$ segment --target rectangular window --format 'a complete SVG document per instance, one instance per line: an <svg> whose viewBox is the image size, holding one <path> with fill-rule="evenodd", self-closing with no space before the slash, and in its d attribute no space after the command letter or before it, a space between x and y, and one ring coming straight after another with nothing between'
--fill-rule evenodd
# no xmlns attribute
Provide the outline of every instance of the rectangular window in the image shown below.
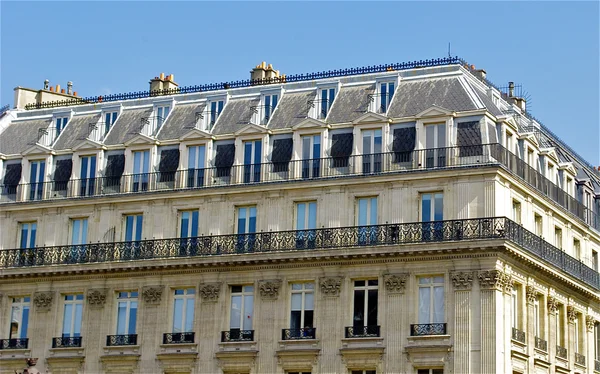
<svg viewBox="0 0 600 374"><path fill-rule="evenodd" d="M368 197L366 198L357 198L357 204L358 208L357 221L358 226L366 226L377 225L378 221L378 201L377 197Z"/></svg>
<svg viewBox="0 0 600 374"><path fill-rule="evenodd" d="M378 326L378 280L354 280L354 293L353 301L354 305L353 316L353 326L355 330L354 333L363 332L367 326Z"/></svg>
<svg viewBox="0 0 600 374"><path fill-rule="evenodd" d="M378 113L386 113L386 112L393 97L395 89L395 82L384 82L379 84L379 98Z"/></svg>
<svg viewBox="0 0 600 374"><path fill-rule="evenodd" d="M302 136L302 178L314 178L320 176L321 154L321 135L309 135L307 136Z"/></svg>
<svg viewBox="0 0 600 374"><path fill-rule="evenodd" d="M204 186L205 176L206 161L205 154L205 145L200 145L196 146L188 146L188 158L187 181L187 187L190 188L196 187L200 187Z"/></svg>
<svg viewBox="0 0 600 374"><path fill-rule="evenodd" d="M119 112L107 112L105 114L104 131L104 135L106 135L109 131L112 126L116 121L118 113Z"/></svg>
<svg viewBox="0 0 600 374"><path fill-rule="evenodd" d="M433 124L425 125L425 145L426 149L425 154L425 163L427 168L438 167L446 167L446 126L443 122L442 124Z"/></svg>
<svg viewBox="0 0 600 374"><path fill-rule="evenodd" d="M30 193L29 200L38 200L42 199L43 195L43 191L45 176L45 161L41 160L42 161L30 161Z"/></svg>
<svg viewBox="0 0 600 374"><path fill-rule="evenodd" d="M512 291L511 296L511 307L512 311L511 322L511 327L519 330L520 324L519 314L520 302L520 290L521 290L520 286L515 284Z"/></svg>
<svg viewBox="0 0 600 374"><path fill-rule="evenodd" d="M230 322L230 330L252 330L253 322L254 286L231 286L231 299Z"/></svg>
<svg viewBox="0 0 600 374"><path fill-rule="evenodd" d="M208 119L209 121L207 126L208 130L212 129L223 109L224 105L224 101L223 100L219 100L217 101L213 101L210 103L210 107Z"/></svg>
<svg viewBox="0 0 600 374"><path fill-rule="evenodd" d="M251 252L254 247L256 227L256 206L249 206L247 207L238 207L237 232L238 233L237 248L237 252Z"/></svg>
<svg viewBox="0 0 600 374"><path fill-rule="evenodd" d="M74 294L70 295L65 295L64 298L63 326L62 337L81 337L81 330L83 306L83 301L84 299L83 294Z"/></svg>
<svg viewBox="0 0 600 374"><path fill-rule="evenodd" d="M149 175L150 161L150 154L148 150L144 151L137 151L133 152L133 160L134 158L133 167L132 190L133 192L144 191L148 190Z"/></svg>
<svg viewBox="0 0 600 374"><path fill-rule="evenodd" d="M138 308L138 292L133 291L131 292L119 292L117 299L117 322L116 335L131 335L136 334L137 308Z"/></svg>
<svg viewBox="0 0 600 374"><path fill-rule="evenodd" d="M20 232L20 248L22 249L31 248L35 248L36 240L37 222L28 222L26 223L20 223L21 228Z"/></svg>
<svg viewBox="0 0 600 374"><path fill-rule="evenodd" d="M316 235L317 203L315 202L304 202L296 204L296 231L297 229L296 238L297 248L314 248L315 246Z"/></svg>
<svg viewBox="0 0 600 374"><path fill-rule="evenodd" d="M577 260L581 260L581 247L580 240L577 239L573 239L573 255Z"/></svg>
<svg viewBox="0 0 600 374"><path fill-rule="evenodd" d="M362 167L363 173L369 174L370 173L377 173L381 172L382 156L382 130L378 129L376 130L366 130L362 131Z"/></svg>
<svg viewBox="0 0 600 374"><path fill-rule="evenodd" d="M580 315L578 314L574 322L574 330L575 334L574 335L574 339L575 353L580 353L581 351L581 340L582 334L580 330L582 323L581 325L580 319Z"/></svg>
<svg viewBox="0 0 600 374"><path fill-rule="evenodd" d="M80 178L80 196L90 196L94 195L95 189L96 160L96 156L85 156L81 157Z"/></svg>
<svg viewBox="0 0 600 374"><path fill-rule="evenodd" d="M556 341L558 346L564 347L564 317L563 306L559 305L557 309L556 316Z"/></svg>
<svg viewBox="0 0 600 374"><path fill-rule="evenodd" d="M335 98L336 92L335 88L331 88L329 89L322 89L320 95L320 114L319 119L325 119L331 108Z"/></svg>
<svg viewBox="0 0 600 374"><path fill-rule="evenodd" d="M444 276L434 276L430 277L419 277L419 309L418 314L419 324L426 324L443 323L445 319L444 312Z"/></svg>
<svg viewBox="0 0 600 374"><path fill-rule="evenodd" d="M157 107L157 112L156 110L157 116L157 126L156 130L160 129L160 128L168 116L170 112L170 106L159 106L161 107Z"/></svg>
<svg viewBox="0 0 600 374"><path fill-rule="evenodd" d="M63 117L59 118L56 118L56 122L55 120L56 126L56 133L55 138L56 138L60 135L62 131L66 126L67 123L69 119L68 117Z"/></svg>
<svg viewBox="0 0 600 374"><path fill-rule="evenodd" d="M291 307L290 328L294 329L313 328L314 304L314 283L293 283L291 286Z"/></svg>
<svg viewBox="0 0 600 374"><path fill-rule="evenodd" d="M71 222L72 235L71 236L71 245L82 245L87 243L88 218L79 218L77 219L72 219Z"/></svg>
<svg viewBox="0 0 600 374"><path fill-rule="evenodd" d="M541 215L535 214L534 216L535 234L538 236L542 237L543 235L543 219Z"/></svg>
<svg viewBox="0 0 600 374"><path fill-rule="evenodd" d="M595 359L596 361L600 361L600 322L599 324L598 322L594 324L594 347Z"/></svg>
<svg viewBox="0 0 600 374"><path fill-rule="evenodd" d="M264 98L264 115L262 124L263 123L267 123L276 107L278 102L278 96L277 94L273 94L271 95L265 95Z"/></svg>
<svg viewBox="0 0 600 374"><path fill-rule="evenodd" d="M592 268L596 271L598 271L598 252L592 250Z"/></svg>
<svg viewBox="0 0 600 374"><path fill-rule="evenodd" d="M563 243L562 229L558 227L555 226L555 233L554 238L555 236L555 241L554 245L558 248L562 250L563 248Z"/></svg>
<svg viewBox="0 0 600 374"><path fill-rule="evenodd" d="M513 200L512 203L512 210L513 222L514 220L517 224L521 224L522 223L521 210L521 203L515 200Z"/></svg>
<svg viewBox="0 0 600 374"><path fill-rule="evenodd" d="M534 336L540 338L542 337L541 326L541 312L539 299L535 298L533 305L533 316L534 332Z"/></svg>
<svg viewBox="0 0 600 374"><path fill-rule="evenodd" d="M10 328L9 339L18 339L27 338L27 333L29 320L30 306L30 297L18 297L12 299L12 303L10 324Z"/></svg>
<svg viewBox="0 0 600 374"><path fill-rule="evenodd" d="M130 241L138 241L142 240L142 236L143 214L137 214L133 215L125 215L125 236L124 240L129 242Z"/></svg>
<svg viewBox="0 0 600 374"><path fill-rule="evenodd" d="M198 237L198 228L199 210L192 210L190 211L182 211L180 217L181 215L180 230L180 237L183 238Z"/></svg>
<svg viewBox="0 0 600 374"><path fill-rule="evenodd" d="M188 289L178 289L174 290L173 324L172 333L192 332L193 330L195 301L195 288L190 288Z"/></svg>
<svg viewBox="0 0 600 374"><path fill-rule="evenodd" d="M422 210L421 208L422 222L443 221L443 193L440 192L436 193L423 193L421 196Z"/></svg>
<svg viewBox="0 0 600 374"><path fill-rule="evenodd" d="M260 182L261 167L262 159L262 140L257 140L253 141L248 141L244 142L244 183Z"/></svg>

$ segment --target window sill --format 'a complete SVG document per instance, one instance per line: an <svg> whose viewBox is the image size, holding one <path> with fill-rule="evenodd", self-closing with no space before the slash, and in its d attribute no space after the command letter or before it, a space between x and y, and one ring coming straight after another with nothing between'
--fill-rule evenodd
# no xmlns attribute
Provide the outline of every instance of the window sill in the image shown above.
<svg viewBox="0 0 600 374"><path fill-rule="evenodd" d="M104 351L106 355L134 355L139 356L140 354L140 345L125 345L121 346L104 346Z"/></svg>
<svg viewBox="0 0 600 374"><path fill-rule="evenodd" d="M29 358L30 356L30 349L28 348L26 349L10 349L0 350L0 359L25 358Z"/></svg>
<svg viewBox="0 0 600 374"><path fill-rule="evenodd" d="M177 343L173 344L159 344L160 350L160 354L197 354L197 343Z"/></svg>
<svg viewBox="0 0 600 374"><path fill-rule="evenodd" d="M50 356L73 357L83 357L84 355L84 348L82 347L66 347L62 348L51 348L48 350L50 354Z"/></svg>
<svg viewBox="0 0 600 374"><path fill-rule="evenodd" d="M258 342L252 341L232 341L228 342L219 342L219 352L252 352L257 351L256 347Z"/></svg>
<svg viewBox="0 0 600 374"><path fill-rule="evenodd" d="M320 350L320 339L291 339L289 340L279 340L279 346L280 350L284 351L289 350Z"/></svg>
<svg viewBox="0 0 600 374"><path fill-rule="evenodd" d="M342 349L367 348L383 348L383 344L384 338L380 337L364 337L360 338L341 338L342 345Z"/></svg>

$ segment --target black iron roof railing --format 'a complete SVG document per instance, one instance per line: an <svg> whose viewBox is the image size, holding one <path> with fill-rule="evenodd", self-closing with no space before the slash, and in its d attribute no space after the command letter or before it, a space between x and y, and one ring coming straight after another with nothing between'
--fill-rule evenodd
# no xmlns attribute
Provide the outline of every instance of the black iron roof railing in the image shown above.
<svg viewBox="0 0 600 374"><path fill-rule="evenodd" d="M10 105L8 104L3 106L0 109L0 116L1 116L5 113L10 109Z"/></svg>
<svg viewBox="0 0 600 374"><path fill-rule="evenodd" d="M465 61L458 57L446 57L448 58L429 59L400 63L396 63L344 69L340 69L304 74L295 74L268 79L250 80L252 79L199 85L185 86L172 89L122 93L100 96L92 96L88 97L28 104L24 107L28 110L98 103L145 98L160 96L211 91L234 88L239 88L260 85L287 83L313 80L327 78L350 76L390 71L405 70L424 67L430 67L457 64L463 64Z"/></svg>
<svg viewBox="0 0 600 374"><path fill-rule="evenodd" d="M69 245L20 249L12 249L0 250L0 268L7 268L96 263L168 258L197 257L295 251L318 250L372 246L396 246L402 244L427 243L487 239L503 239L515 243L534 256L578 279L596 290L600 290L600 277L599 273L506 217L484 218L423 222L312 229L310 240L306 240L306 230L300 230L221 235L204 235L192 238L181 238L159 239L128 242L95 243L83 245Z"/></svg>

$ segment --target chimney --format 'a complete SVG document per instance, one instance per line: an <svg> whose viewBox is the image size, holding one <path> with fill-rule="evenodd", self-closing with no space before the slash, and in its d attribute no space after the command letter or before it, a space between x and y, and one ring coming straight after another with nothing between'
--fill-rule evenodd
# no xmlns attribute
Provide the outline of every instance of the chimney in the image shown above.
<svg viewBox="0 0 600 374"><path fill-rule="evenodd" d="M511 104L515 104L517 106L524 112L526 111L526 101L523 97L519 97L515 96L515 87L514 82L509 82L509 87L508 100Z"/></svg>
<svg viewBox="0 0 600 374"><path fill-rule="evenodd" d="M509 82L509 98L510 98L514 97L514 82Z"/></svg>
<svg viewBox="0 0 600 374"><path fill-rule="evenodd" d="M273 83L285 80L285 75L281 76L279 70L274 70L272 64L267 64L263 60L263 62L250 71L251 75L251 80L257 83L253 84L259 84L263 81L267 81L263 83Z"/></svg>
<svg viewBox="0 0 600 374"><path fill-rule="evenodd" d="M174 92L178 92L177 87L178 89L178 84L174 82L174 76L173 74L165 76L164 72L159 74L161 75L150 80L150 91L174 90Z"/></svg>
<svg viewBox="0 0 600 374"><path fill-rule="evenodd" d="M56 93L59 93L60 91L60 86L58 83L55 88Z"/></svg>
<svg viewBox="0 0 600 374"><path fill-rule="evenodd" d="M49 81L47 78L44 82L43 90L49 90Z"/></svg>
<svg viewBox="0 0 600 374"><path fill-rule="evenodd" d="M478 70L474 70L474 72L475 76L482 80L486 79L486 71L483 69L476 69Z"/></svg>
<svg viewBox="0 0 600 374"><path fill-rule="evenodd" d="M73 85L72 81L68 81L67 84L67 93L68 95L72 95L73 93Z"/></svg>

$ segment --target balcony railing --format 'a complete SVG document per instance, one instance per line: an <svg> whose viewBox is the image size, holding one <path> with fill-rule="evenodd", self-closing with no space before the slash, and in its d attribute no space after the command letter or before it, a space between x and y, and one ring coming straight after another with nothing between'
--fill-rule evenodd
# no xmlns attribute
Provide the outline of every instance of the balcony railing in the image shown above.
<svg viewBox="0 0 600 374"><path fill-rule="evenodd" d="M221 331L221 342L231 342L250 341L254 341L254 330L247 330L234 329L227 331Z"/></svg>
<svg viewBox="0 0 600 374"><path fill-rule="evenodd" d="M600 360L596 360L598 359L594 360L594 370L598 372L600 372Z"/></svg>
<svg viewBox="0 0 600 374"><path fill-rule="evenodd" d="M447 335L447 323L432 323L430 324L410 324L410 336L418 336L439 335Z"/></svg>
<svg viewBox="0 0 600 374"><path fill-rule="evenodd" d="M11 339L4 339L0 340L0 350L13 349L27 349L28 347L28 338L15 338Z"/></svg>
<svg viewBox="0 0 600 374"><path fill-rule="evenodd" d="M586 364L586 359L585 355L581 354L576 352L574 356L575 360L575 363L579 365L585 366Z"/></svg>
<svg viewBox="0 0 600 374"><path fill-rule="evenodd" d="M405 244L486 239L504 239L516 243L529 253L576 278L597 290L600 290L600 274L516 223L505 217L493 217L472 219L345 227L237 234L149 240L130 242L93 243L82 245L72 245L0 250L0 268L77 264L200 256L230 255L252 253L263 253L302 250L316 250L368 246L385 246Z"/></svg>
<svg viewBox="0 0 600 374"><path fill-rule="evenodd" d="M82 345L82 337L54 337L52 340L52 348L60 348L81 347Z"/></svg>
<svg viewBox="0 0 600 374"><path fill-rule="evenodd" d="M345 338L359 338L376 337L380 337L380 326L376 325L370 326L353 326L345 327Z"/></svg>
<svg viewBox="0 0 600 374"><path fill-rule="evenodd" d="M556 357L562 358L564 359L568 359L568 353L567 348L557 345L556 348Z"/></svg>
<svg viewBox="0 0 600 374"><path fill-rule="evenodd" d="M538 337L535 337L535 348L543 351L547 352L547 341Z"/></svg>
<svg viewBox="0 0 600 374"><path fill-rule="evenodd" d="M137 345L137 334L132 334L128 335L109 335L107 336L106 345L109 346L120 346Z"/></svg>
<svg viewBox="0 0 600 374"><path fill-rule="evenodd" d="M163 334L163 344L189 344L194 343L195 336L195 332L183 332L179 333L167 333Z"/></svg>
<svg viewBox="0 0 600 374"><path fill-rule="evenodd" d="M511 337L513 341L514 340L522 343L526 343L526 333L523 331L519 329L513 327L512 329L512 333Z"/></svg>
<svg viewBox="0 0 600 374"><path fill-rule="evenodd" d="M282 329L282 340L293 340L312 339L316 339L316 328L310 327L305 328L295 329Z"/></svg>

